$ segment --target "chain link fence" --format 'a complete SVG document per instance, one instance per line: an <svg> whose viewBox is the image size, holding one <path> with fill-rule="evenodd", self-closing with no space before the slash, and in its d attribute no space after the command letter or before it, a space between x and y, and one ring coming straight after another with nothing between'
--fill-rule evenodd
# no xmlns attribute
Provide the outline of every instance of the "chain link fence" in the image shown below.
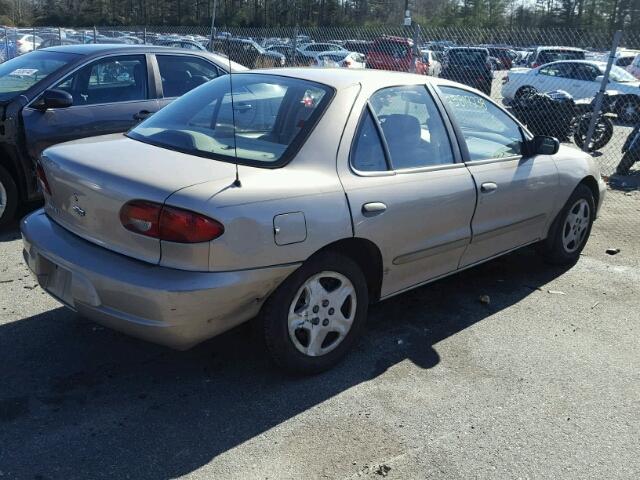
<svg viewBox="0 0 640 480"><path fill-rule="evenodd" d="M0 62L36 49L63 44L93 43L150 44L218 52L250 68L300 66L314 68L327 67L394 70L442 77L472 86L484 92L503 105L535 134L554 136L564 143L589 152L598 164L611 192L607 208L627 208L632 231L640 232L639 202L616 202L616 195L634 196L640 202L640 87L640 34L615 35L591 30L559 29L530 29L428 28L414 25L409 27L335 27L217 28L177 26L148 27L30 28L26 29L0 28Z"/></svg>

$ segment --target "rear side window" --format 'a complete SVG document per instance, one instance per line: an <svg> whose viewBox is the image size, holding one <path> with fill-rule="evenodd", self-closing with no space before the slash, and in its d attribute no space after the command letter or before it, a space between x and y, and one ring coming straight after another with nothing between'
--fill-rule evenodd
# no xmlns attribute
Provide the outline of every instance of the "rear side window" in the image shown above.
<svg viewBox="0 0 640 480"><path fill-rule="evenodd" d="M161 78L164 98L170 98L180 96L196 87L205 83L217 77L219 73L216 67L210 63L202 59L196 57L184 55L156 55Z"/></svg>
<svg viewBox="0 0 640 480"><path fill-rule="evenodd" d="M367 108L361 122L356 142L352 154L351 161L353 166L356 170L364 172L379 171L384 171L388 169L383 146L377 129L375 125L375 121L369 109Z"/></svg>

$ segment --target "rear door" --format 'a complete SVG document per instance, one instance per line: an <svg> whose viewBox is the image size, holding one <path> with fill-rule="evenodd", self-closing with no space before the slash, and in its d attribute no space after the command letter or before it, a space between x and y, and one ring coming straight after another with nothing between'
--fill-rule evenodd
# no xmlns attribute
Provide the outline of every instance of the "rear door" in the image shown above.
<svg viewBox="0 0 640 480"><path fill-rule="evenodd" d="M543 238L550 220L550 214L554 209L558 180L557 169L551 156L540 155L529 157L523 155L523 133L516 121L489 100L463 88L440 85L439 89L458 127L458 135L464 142L467 168L473 177L478 193L478 201L472 223L472 240L461 261L460 268L470 265Z"/></svg>
<svg viewBox="0 0 640 480"><path fill-rule="evenodd" d="M597 67L586 63L571 62L571 88L570 92L574 97L575 99L594 98L600 88L600 83L595 80L601 73Z"/></svg>
<svg viewBox="0 0 640 480"><path fill-rule="evenodd" d="M24 129L30 156L36 160L42 151L48 146L74 139L126 131L139 121L141 113L157 111L158 107L154 89L149 82L147 59L146 55L114 55L95 60L71 73L51 88L63 90L71 94L74 101L72 107L43 110L36 109L31 106L38 103L38 98L29 106L23 109L22 116L24 124Z"/></svg>
<svg viewBox="0 0 640 480"><path fill-rule="evenodd" d="M383 88L374 93L365 105L363 99L354 109L343 138L356 138L353 142L342 142L339 155L338 170L350 205L355 236L371 240L381 249L385 277L382 288L383 297L400 291L455 270L471 236L470 224L476 201L476 192L472 177L460 158L448 120L444 120L435 100L424 85Z"/></svg>

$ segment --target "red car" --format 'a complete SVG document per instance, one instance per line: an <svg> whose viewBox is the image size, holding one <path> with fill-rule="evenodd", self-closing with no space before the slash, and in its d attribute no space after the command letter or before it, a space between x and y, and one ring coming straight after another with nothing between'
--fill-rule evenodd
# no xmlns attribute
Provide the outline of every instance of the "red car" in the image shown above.
<svg viewBox="0 0 640 480"><path fill-rule="evenodd" d="M412 72L427 75L429 64L424 62L422 58L414 53L414 44L412 40L406 38L389 36L385 36L375 40L369 49L366 62L368 68L397 71Z"/></svg>

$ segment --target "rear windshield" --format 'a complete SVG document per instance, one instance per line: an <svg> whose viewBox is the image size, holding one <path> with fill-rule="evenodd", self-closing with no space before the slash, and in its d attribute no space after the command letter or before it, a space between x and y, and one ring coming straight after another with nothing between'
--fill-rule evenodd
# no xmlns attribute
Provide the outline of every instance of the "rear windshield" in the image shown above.
<svg viewBox="0 0 640 480"><path fill-rule="evenodd" d="M452 49L447 52L447 56L449 61L453 63L464 64L482 64L486 62L487 54L487 50L457 49Z"/></svg>
<svg viewBox="0 0 640 480"><path fill-rule="evenodd" d="M259 166L278 166L287 161L293 155L320 117L333 93L329 87L307 81L272 75L248 74L236 74L217 78L179 98L156 114L127 133L131 138L165 148L210 158Z"/></svg>
<svg viewBox="0 0 640 480"><path fill-rule="evenodd" d="M539 55L538 62L541 63L548 63L561 60L585 60L585 55L583 51L565 50L548 50L546 51L541 51Z"/></svg>
<svg viewBox="0 0 640 480"><path fill-rule="evenodd" d="M382 53L388 55L399 57L406 56L409 51L409 45L403 43L392 41L388 41L383 40L379 41L376 41L371 47L369 51L370 52Z"/></svg>
<svg viewBox="0 0 640 480"><path fill-rule="evenodd" d="M638 80L626 70L618 66L612 66L610 73L610 77L613 81L618 82L637 82ZM604 66L599 68L601 74L604 74L605 68Z"/></svg>
<svg viewBox="0 0 640 480"><path fill-rule="evenodd" d="M73 54L48 51L35 51L30 53L10 60L0 64L0 101L8 100L27 90L44 79L51 74L62 68L78 56Z"/></svg>

